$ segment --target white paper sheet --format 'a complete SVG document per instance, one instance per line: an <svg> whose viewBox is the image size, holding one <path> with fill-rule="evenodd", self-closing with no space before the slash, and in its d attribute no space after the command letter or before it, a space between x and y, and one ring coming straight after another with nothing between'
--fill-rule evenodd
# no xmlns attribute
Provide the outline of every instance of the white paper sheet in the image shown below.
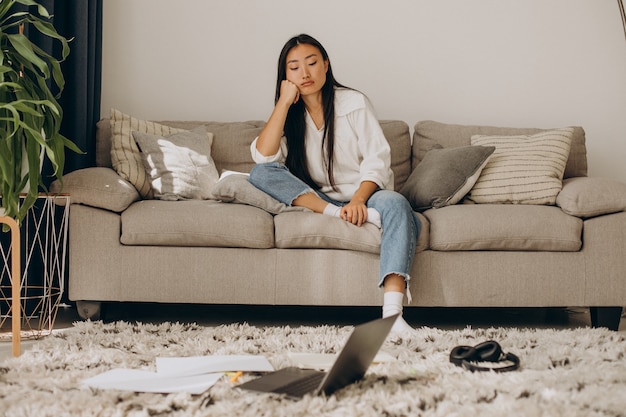
<svg viewBox="0 0 626 417"><path fill-rule="evenodd" d="M186 376L176 376L162 375L158 373L147 371L118 368L105 372L94 377L83 380L82 383L87 386L100 389L113 389L138 392L164 393L187 392L194 394L200 394L208 389L216 383L225 374L221 373L213 373L200 375Z"/></svg>
<svg viewBox="0 0 626 417"><path fill-rule="evenodd" d="M138 392L167 393L182 392L188 392L192 394L199 394L205 391L215 384L226 372L267 372L275 370L265 357L252 355L217 355L213 356L179 357L156 357L157 372L118 368L108 371L91 378L83 380L82 384L93 388L106 389L113 389Z"/></svg>
<svg viewBox="0 0 626 417"><path fill-rule="evenodd" d="M156 358L157 373L167 375L184 375L188 376L216 372L267 372L274 371L273 367L265 357L256 355L215 355L211 356L181 357L160 357Z"/></svg>

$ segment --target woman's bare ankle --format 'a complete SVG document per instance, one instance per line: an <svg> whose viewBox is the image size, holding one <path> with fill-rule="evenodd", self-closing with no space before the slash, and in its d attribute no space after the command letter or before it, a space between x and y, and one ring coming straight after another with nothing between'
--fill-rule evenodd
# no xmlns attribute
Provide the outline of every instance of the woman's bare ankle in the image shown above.
<svg viewBox="0 0 626 417"><path fill-rule="evenodd" d="M291 206L303 207L307 208L311 210L316 213L323 213L328 203L321 198L314 192L308 192L310 193L303 194L294 199Z"/></svg>

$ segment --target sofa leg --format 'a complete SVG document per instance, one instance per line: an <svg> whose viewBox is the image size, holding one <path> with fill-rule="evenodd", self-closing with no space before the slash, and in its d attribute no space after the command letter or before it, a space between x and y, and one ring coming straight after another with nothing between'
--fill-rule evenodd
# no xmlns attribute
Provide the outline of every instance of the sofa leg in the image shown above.
<svg viewBox="0 0 626 417"><path fill-rule="evenodd" d="M608 329L617 331L619 327L622 311L622 307L590 307L590 311L591 323L592 327L607 327Z"/></svg>
<svg viewBox="0 0 626 417"><path fill-rule="evenodd" d="M85 301L81 300L76 302L77 311L80 317L85 320L100 320L102 317L102 302L94 301Z"/></svg>

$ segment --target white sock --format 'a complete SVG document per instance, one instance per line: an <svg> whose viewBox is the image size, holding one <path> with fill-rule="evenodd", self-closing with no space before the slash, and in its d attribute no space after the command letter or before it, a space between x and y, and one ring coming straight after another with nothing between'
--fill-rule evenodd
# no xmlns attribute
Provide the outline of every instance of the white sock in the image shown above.
<svg viewBox="0 0 626 417"><path fill-rule="evenodd" d="M336 217L340 217L340 213L341 207L339 207L333 204L329 203L324 209L323 214Z"/></svg>
<svg viewBox="0 0 626 417"><path fill-rule="evenodd" d="M379 212L373 208L367 208L367 222L372 224L381 229L381 218ZM336 217L340 217L341 208L333 204L329 203L324 209L323 214Z"/></svg>
<svg viewBox="0 0 626 417"><path fill-rule="evenodd" d="M403 305L404 293L398 292L388 291L390 292L384 292L383 311L383 318L385 318L395 314L402 314L403 309Z"/></svg>
<svg viewBox="0 0 626 417"><path fill-rule="evenodd" d="M368 216L367 217L367 222L368 222L374 225L380 229L382 226L380 213L375 209L373 208L368 208L367 211Z"/></svg>
<svg viewBox="0 0 626 417"><path fill-rule="evenodd" d="M399 314L392 328L391 332L397 334L410 335L414 330L404 319L402 316L404 293L400 292L384 292L383 313L383 318L385 318L395 314Z"/></svg>

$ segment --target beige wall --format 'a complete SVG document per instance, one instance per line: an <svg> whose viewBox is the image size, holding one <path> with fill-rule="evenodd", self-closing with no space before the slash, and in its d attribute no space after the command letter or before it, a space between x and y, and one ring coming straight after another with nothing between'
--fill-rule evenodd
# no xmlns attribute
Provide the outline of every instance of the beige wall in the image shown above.
<svg viewBox="0 0 626 417"><path fill-rule="evenodd" d="M431 119L444 122L538 127L583 126L587 133L590 174L626 181L626 41L615 0L321 0L105 0L104 5L104 37L102 114L107 117L110 106L142 118L232 121L267 118L272 109L277 55L285 41L294 34L306 32L321 40L329 52L336 77L341 82L367 93L382 118L402 119L412 127L417 120Z"/></svg>

